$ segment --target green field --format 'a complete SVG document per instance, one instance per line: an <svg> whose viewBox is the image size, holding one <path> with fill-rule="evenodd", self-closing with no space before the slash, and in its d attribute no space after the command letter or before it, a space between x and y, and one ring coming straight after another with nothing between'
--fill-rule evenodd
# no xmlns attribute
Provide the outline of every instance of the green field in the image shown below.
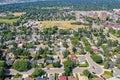
<svg viewBox="0 0 120 80"><path fill-rule="evenodd" d="M18 21L19 20L21 19L17 18L13 19L8 19L0 18L0 23L3 23L12 24Z"/></svg>

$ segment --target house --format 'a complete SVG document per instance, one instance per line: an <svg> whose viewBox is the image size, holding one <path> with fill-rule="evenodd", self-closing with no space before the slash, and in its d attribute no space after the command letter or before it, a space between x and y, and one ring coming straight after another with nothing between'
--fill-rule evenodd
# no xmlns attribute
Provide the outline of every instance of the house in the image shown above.
<svg viewBox="0 0 120 80"><path fill-rule="evenodd" d="M94 53L98 53L99 51L99 49L97 47L93 46L92 47Z"/></svg>
<svg viewBox="0 0 120 80"><path fill-rule="evenodd" d="M9 66L13 65L14 61L15 60L9 60L5 62L7 63L6 64Z"/></svg>
<svg viewBox="0 0 120 80"><path fill-rule="evenodd" d="M51 60L46 60L46 63L51 64L54 62Z"/></svg>
<svg viewBox="0 0 120 80"><path fill-rule="evenodd" d="M108 62L109 68L114 68L115 65L113 61L110 61Z"/></svg>
<svg viewBox="0 0 120 80"><path fill-rule="evenodd" d="M6 57L7 61L9 58L14 58L14 54L12 53L8 53Z"/></svg>
<svg viewBox="0 0 120 80"><path fill-rule="evenodd" d="M54 58L53 63L60 62L60 59L55 59Z"/></svg>
<svg viewBox="0 0 120 80"><path fill-rule="evenodd" d="M78 59L80 63L81 64L85 64L86 62L85 56L79 56Z"/></svg>
<svg viewBox="0 0 120 80"><path fill-rule="evenodd" d="M65 76L61 76L60 75L59 80L67 80L67 77Z"/></svg>
<svg viewBox="0 0 120 80"><path fill-rule="evenodd" d="M47 80L45 79L40 77L36 77L35 80Z"/></svg>
<svg viewBox="0 0 120 80"><path fill-rule="evenodd" d="M72 61L76 61L77 58L75 54L71 54L70 57L70 58Z"/></svg>
<svg viewBox="0 0 120 80"><path fill-rule="evenodd" d="M111 78L105 80L120 80L120 79L116 77L113 77Z"/></svg>
<svg viewBox="0 0 120 80"><path fill-rule="evenodd" d="M119 77L120 75L120 69L116 68L114 69L113 70L113 74L115 77Z"/></svg>
<svg viewBox="0 0 120 80"><path fill-rule="evenodd" d="M51 76L47 79L50 80L55 80L55 77L53 76Z"/></svg>
<svg viewBox="0 0 120 80"><path fill-rule="evenodd" d="M114 55L115 60L116 59L120 58L120 54L115 54L117 55Z"/></svg>
<svg viewBox="0 0 120 80"><path fill-rule="evenodd" d="M34 80L34 78L26 77L28 78L24 78L24 80Z"/></svg>
<svg viewBox="0 0 120 80"><path fill-rule="evenodd" d="M25 80L22 78L15 78L12 80Z"/></svg>
<svg viewBox="0 0 120 80"><path fill-rule="evenodd" d="M105 80L102 78L92 78L92 80Z"/></svg>
<svg viewBox="0 0 120 80"><path fill-rule="evenodd" d="M79 80L76 78L74 78L70 76L69 78L68 76L68 80Z"/></svg>
<svg viewBox="0 0 120 80"><path fill-rule="evenodd" d="M81 50L81 48L77 47L76 48L77 52L80 52Z"/></svg>
<svg viewBox="0 0 120 80"><path fill-rule="evenodd" d="M62 54L66 51L66 48L65 47L61 47L59 53Z"/></svg>
<svg viewBox="0 0 120 80"><path fill-rule="evenodd" d="M37 65L44 64L45 62L45 60L44 59L40 59L38 60L37 61Z"/></svg>
<svg viewBox="0 0 120 80"><path fill-rule="evenodd" d="M4 80L10 80L7 76Z"/></svg>

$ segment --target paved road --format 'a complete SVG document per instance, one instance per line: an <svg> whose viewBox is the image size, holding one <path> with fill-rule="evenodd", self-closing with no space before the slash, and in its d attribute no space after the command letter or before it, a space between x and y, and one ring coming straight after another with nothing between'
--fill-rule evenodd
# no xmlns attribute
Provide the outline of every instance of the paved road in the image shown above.
<svg viewBox="0 0 120 80"><path fill-rule="evenodd" d="M60 68L53 68L49 69L42 69L47 72L45 73L51 74L60 73L58 74L63 73L64 73L64 69Z"/></svg>
<svg viewBox="0 0 120 80"><path fill-rule="evenodd" d="M100 75L103 73L103 68L95 62L94 62L90 56L90 54L88 52L86 55L86 58L89 64L89 69L88 69L92 74L94 71L95 74Z"/></svg>

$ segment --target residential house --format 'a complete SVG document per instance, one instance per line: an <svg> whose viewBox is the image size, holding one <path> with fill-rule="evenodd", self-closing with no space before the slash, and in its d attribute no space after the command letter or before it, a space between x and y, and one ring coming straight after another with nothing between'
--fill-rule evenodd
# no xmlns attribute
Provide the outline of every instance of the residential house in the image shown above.
<svg viewBox="0 0 120 80"><path fill-rule="evenodd" d="M69 78L68 76L68 80L79 80L76 78L74 78L70 76Z"/></svg>
<svg viewBox="0 0 120 80"><path fill-rule="evenodd" d="M113 71L113 75L116 77L120 77L120 69L116 68L114 68Z"/></svg>
<svg viewBox="0 0 120 80"><path fill-rule="evenodd" d="M9 66L13 65L14 61L15 60L9 60L5 62L7 63L6 64Z"/></svg>
<svg viewBox="0 0 120 80"><path fill-rule="evenodd" d="M115 65L113 61L110 61L108 62L109 68L114 68Z"/></svg>
<svg viewBox="0 0 120 80"><path fill-rule="evenodd" d="M22 78L15 78L12 80L25 80Z"/></svg>
<svg viewBox="0 0 120 80"><path fill-rule="evenodd" d="M102 78L92 78L92 80L105 80Z"/></svg>
<svg viewBox="0 0 120 80"><path fill-rule="evenodd" d="M60 62L60 59L55 59L54 58L53 63Z"/></svg>
<svg viewBox="0 0 120 80"><path fill-rule="evenodd" d="M59 80L67 80L67 77L65 76L61 76L60 75Z"/></svg>
<svg viewBox="0 0 120 80"><path fill-rule="evenodd" d="M111 78L105 80L120 80L120 79L116 77L113 77Z"/></svg>
<svg viewBox="0 0 120 80"><path fill-rule="evenodd" d="M59 54L63 54L66 50L66 48L65 47L61 47L59 53Z"/></svg>
<svg viewBox="0 0 120 80"><path fill-rule="evenodd" d="M75 54L70 54L70 56L69 56L72 61L76 61L77 58Z"/></svg>
<svg viewBox="0 0 120 80"><path fill-rule="evenodd" d="M79 56L78 59L80 63L81 64L85 64L86 62L86 60L85 56Z"/></svg>
<svg viewBox="0 0 120 80"><path fill-rule="evenodd" d="M46 60L47 65L48 64L52 64L53 62L53 60Z"/></svg>
<svg viewBox="0 0 120 80"><path fill-rule="evenodd" d="M116 59L120 58L120 54L115 54L117 55L114 55L115 60Z"/></svg>
<svg viewBox="0 0 120 80"><path fill-rule="evenodd" d="M50 80L55 80L55 77L53 76L51 76L47 79Z"/></svg>
<svg viewBox="0 0 120 80"><path fill-rule="evenodd" d="M45 79L40 77L36 77L35 80L47 80Z"/></svg>
<svg viewBox="0 0 120 80"><path fill-rule="evenodd" d="M92 47L94 53L98 53L99 51L99 49L97 47L93 46Z"/></svg>
<svg viewBox="0 0 120 80"><path fill-rule="evenodd" d="M45 62L45 60L44 59L40 59L38 60L37 61L37 65L44 64Z"/></svg>
<svg viewBox="0 0 120 80"><path fill-rule="evenodd" d="M34 80L34 78L26 77L28 78L24 78L24 80Z"/></svg>

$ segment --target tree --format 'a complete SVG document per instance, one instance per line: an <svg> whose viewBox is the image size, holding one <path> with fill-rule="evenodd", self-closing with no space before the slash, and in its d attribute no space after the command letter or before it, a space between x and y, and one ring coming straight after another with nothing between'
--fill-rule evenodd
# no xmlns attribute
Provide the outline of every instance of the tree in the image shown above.
<svg viewBox="0 0 120 80"><path fill-rule="evenodd" d="M0 80L3 80L4 74L4 68L2 67L0 67Z"/></svg>
<svg viewBox="0 0 120 80"><path fill-rule="evenodd" d="M63 42L63 47L68 48L69 47L67 43L68 42Z"/></svg>
<svg viewBox="0 0 120 80"><path fill-rule="evenodd" d="M54 64L53 62L53 67L60 67L61 66L60 62L55 62Z"/></svg>
<svg viewBox="0 0 120 80"><path fill-rule="evenodd" d="M34 72L33 71L32 75L29 75L33 78L40 76L40 77L46 73L41 69L37 68L36 68Z"/></svg>
<svg viewBox="0 0 120 80"><path fill-rule="evenodd" d="M16 61L13 65L12 68L19 71L23 71L29 68L29 65L27 61L25 60L20 60Z"/></svg>
<svg viewBox="0 0 120 80"><path fill-rule="evenodd" d="M65 59L70 53L69 50L66 50L63 55Z"/></svg>
<svg viewBox="0 0 120 80"><path fill-rule="evenodd" d="M107 60L104 64L104 68L107 69L109 68L109 65Z"/></svg>
<svg viewBox="0 0 120 80"><path fill-rule="evenodd" d="M74 47L73 46L72 50L74 53L78 50Z"/></svg>
<svg viewBox="0 0 120 80"><path fill-rule="evenodd" d="M0 61L0 67L5 67L5 62L4 61Z"/></svg>
<svg viewBox="0 0 120 80"><path fill-rule="evenodd" d="M65 75L68 76L70 75L70 73L75 66L75 64L72 60L68 58L66 62L65 60L64 64L63 62L64 66Z"/></svg>
<svg viewBox="0 0 120 80"><path fill-rule="evenodd" d="M96 63L102 63L103 61L101 56L94 54L92 54L91 57Z"/></svg>
<svg viewBox="0 0 120 80"><path fill-rule="evenodd" d="M89 78L92 78L92 74L87 70L85 70L84 69L83 74Z"/></svg>

